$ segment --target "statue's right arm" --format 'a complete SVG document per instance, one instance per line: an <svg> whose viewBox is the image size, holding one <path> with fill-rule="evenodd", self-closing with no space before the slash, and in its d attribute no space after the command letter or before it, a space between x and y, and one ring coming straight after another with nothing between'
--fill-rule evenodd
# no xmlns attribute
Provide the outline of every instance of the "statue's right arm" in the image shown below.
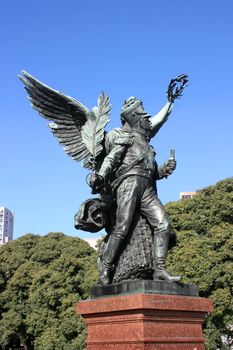
<svg viewBox="0 0 233 350"><path fill-rule="evenodd" d="M125 153L125 148L123 145L119 145L117 144L105 158L98 172L99 175L102 176L105 181L113 172L114 170L118 168L121 162L123 154Z"/></svg>

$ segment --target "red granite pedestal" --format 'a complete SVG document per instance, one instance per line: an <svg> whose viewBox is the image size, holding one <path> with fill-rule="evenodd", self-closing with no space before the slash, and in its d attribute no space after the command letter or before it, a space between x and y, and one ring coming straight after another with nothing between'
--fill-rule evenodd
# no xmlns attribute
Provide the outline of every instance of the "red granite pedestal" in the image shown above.
<svg viewBox="0 0 233 350"><path fill-rule="evenodd" d="M204 350L204 340L202 330L202 324L207 313L212 311L212 304L210 300L198 297L156 294L131 294L111 297L105 297L97 299L92 299L80 302L77 306L77 313L83 317L88 329L87 350Z"/></svg>

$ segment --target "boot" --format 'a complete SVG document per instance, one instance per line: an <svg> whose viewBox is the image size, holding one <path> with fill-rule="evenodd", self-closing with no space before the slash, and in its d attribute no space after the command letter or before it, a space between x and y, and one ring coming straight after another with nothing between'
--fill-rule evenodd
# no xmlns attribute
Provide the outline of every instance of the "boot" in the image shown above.
<svg viewBox="0 0 233 350"><path fill-rule="evenodd" d="M113 268L112 266L105 266L105 265L104 261L100 261L98 265L99 265L99 280L102 285L108 285L110 284L112 280L112 276Z"/></svg>
<svg viewBox="0 0 233 350"><path fill-rule="evenodd" d="M154 269L153 280L163 280L167 281L176 282L180 280L182 278L179 276L173 276L168 273L166 269L166 260L168 248L169 238L168 232L159 231L161 232L156 232L154 238L154 250L155 254Z"/></svg>
<svg viewBox="0 0 233 350"><path fill-rule="evenodd" d="M113 265L119 253L120 249L122 246L123 240L120 235L114 235L116 234L112 235L111 235L107 244L107 247L102 257L100 257L99 267L100 277L100 283L104 285L108 285L110 284L112 280L112 276L114 269L114 265Z"/></svg>

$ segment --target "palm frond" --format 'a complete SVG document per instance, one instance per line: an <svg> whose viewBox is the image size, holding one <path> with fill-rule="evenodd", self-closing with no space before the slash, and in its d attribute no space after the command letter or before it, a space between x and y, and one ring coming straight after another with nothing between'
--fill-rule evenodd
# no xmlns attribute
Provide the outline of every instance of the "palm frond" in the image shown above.
<svg viewBox="0 0 233 350"><path fill-rule="evenodd" d="M102 152L103 148L102 142L104 138L104 131L105 127L109 121L109 115L111 108L110 101L109 97L102 92L98 99L97 103L97 107L92 108L88 115L87 122L83 126L81 132L82 137L82 141L92 156L93 168L95 168L97 156Z"/></svg>

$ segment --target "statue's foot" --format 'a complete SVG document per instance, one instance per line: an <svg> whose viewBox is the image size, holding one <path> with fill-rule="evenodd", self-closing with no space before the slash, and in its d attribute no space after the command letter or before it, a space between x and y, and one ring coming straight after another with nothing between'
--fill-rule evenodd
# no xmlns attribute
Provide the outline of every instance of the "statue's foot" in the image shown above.
<svg viewBox="0 0 233 350"><path fill-rule="evenodd" d="M102 271L100 273L100 283L103 285L109 285L111 282L111 268L105 267L103 267Z"/></svg>
<svg viewBox="0 0 233 350"><path fill-rule="evenodd" d="M113 268L112 266L106 266L104 262L104 261L99 258L97 261L98 266L99 270L99 282L103 285L107 285L111 284L112 280L112 276Z"/></svg>
<svg viewBox="0 0 233 350"><path fill-rule="evenodd" d="M180 281L181 277L179 276L173 276L168 273L165 268L161 268L163 269L155 269L153 276L153 280L163 280L172 282L176 282Z"/></svg>

